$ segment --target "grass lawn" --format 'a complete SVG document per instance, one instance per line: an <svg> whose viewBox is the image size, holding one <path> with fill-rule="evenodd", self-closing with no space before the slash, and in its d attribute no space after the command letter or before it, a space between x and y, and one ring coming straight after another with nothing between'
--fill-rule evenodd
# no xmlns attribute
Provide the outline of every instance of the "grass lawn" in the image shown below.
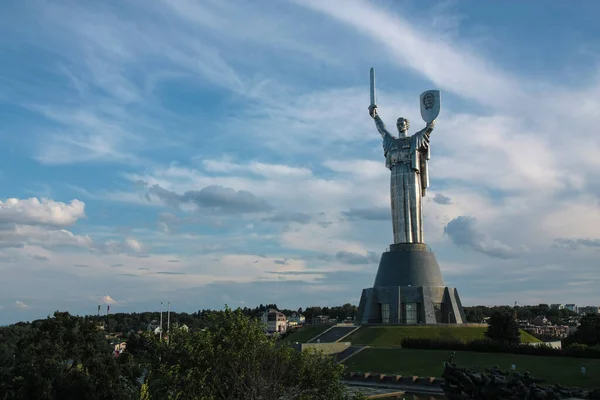
<svg viewBox="0 0 600 400"><path fill-rule="evenodd" d="M585 388L600 388L600 359L581 359L562 357L551 357L505 354L465 352L457 352L454 360L459 366L470 367L478 366L480 370L498 365L502 369L508 370L512 364L516 365L517 371L522 373L528 370L534 377L545 379L547 384L559 383L568 386L575 386ZM360 372L373 372L403 375L407 376L440 377L443 370L443 362L449 358L451 351L437 350L395 349L386 349L368 348L348 360L345 364L349 371ZM582 376L581 367L587 367L587 374Z"/></svg>
<svg viewBox="0 0 600 400"><path fill-rule="evenodd" d="M372 326L366 326L361 328L349 336L344 340L355 344L375 346L401 346L402 339L407 338L421 338L453 340L459 340L466 342L484 338L484 334L487 328L483 327L427 326L391 326L386 327ZM525 332L521 330L521 339L523 343L532 342L539 342L539 340Z"/></svg>
<svg viewBox="0 0 600 400"><path fill-rule="evenodd" d="M318 335L331 327L333 325L311 325L298 328L293 333L286 337L282 339L282 342L295 342L304 343Z"/></svg>

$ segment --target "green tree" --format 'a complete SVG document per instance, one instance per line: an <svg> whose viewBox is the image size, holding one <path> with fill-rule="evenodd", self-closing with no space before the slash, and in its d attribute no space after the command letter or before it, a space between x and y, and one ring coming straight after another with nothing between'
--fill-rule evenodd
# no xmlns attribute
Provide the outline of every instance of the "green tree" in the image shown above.
<svg viewBox="0 0 600 400"><path fill-rule="evenodd" d="M95 322L90 319L72 316L67 313L57 312L53 316L36 324L18 343L11 368L12 382L10 387L3 386L0 390L0 399L95 399L102 400L107 399L126 400L139 398L139 390L135 378L140 375L130 356L116 358L101 331L97 330Z"/></svg>
<svg viewBox="0 0 600 400"><path fill-rule="evenodd" d="M143 391L146 400L165 399L189 400L196 399L308 399L347 399L346 389L341 379L344 367L338 364L330 357L308 352L299 352L287 346L277 346L274 340L265 335L261 323L243 314L242 310L232 311L226 307L226 311L209 314L207 327L202 330L188 332L181 330L172 330L169 345L154 338L158 351L149 364L149 372Z"/></svg>
<svg viewBox="0 0 600 400"><path fill-rule="evenodd" d="M488 321L489 325L485 333L485 337L503 344L513 346L520 344L520 330L517 322L510 313L494 312L490 317Z"/></svg>
<svg viewBox="0 0 600 400"><path fill-rule="evenodd" d="M584 315L580 320L580 324L574 333L563 340L563 345L566 346L575 343L584 344L589 346L600 345L600 315L592 314Z"/></svg>

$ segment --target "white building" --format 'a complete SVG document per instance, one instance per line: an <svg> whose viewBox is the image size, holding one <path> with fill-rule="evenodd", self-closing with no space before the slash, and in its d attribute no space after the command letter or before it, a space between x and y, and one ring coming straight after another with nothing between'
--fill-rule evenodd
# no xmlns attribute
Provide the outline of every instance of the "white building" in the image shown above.
<svg viewBox="0 0 600 400"><path fill-rule="evenodd" d="M552 304L550 305L551 309L556 309L561 310L566 307L562 304Z"/></svg>
<svg viewBox="0 0 600 400"><path fill-rule="evenodd" d="M147 329L148 331L152 331L154 332L161 327L158 321L157 320L153 320L148 324Z"/></svg>
<svg viewBox="0 0 600 400"><path fill-rule="evenodd" d="M288 322L286 316L282 313L276 310L272 309L262 314L261 321L266 325L266 329L268 333L282 333L287 330Z"/></svg>
<svg viewBox="0 0 600 400"><path fill-rule="evenodd" d="M305 316L302 315L295 312L288 318L288 326L293 326L304 325L305 323Z"/></svg>

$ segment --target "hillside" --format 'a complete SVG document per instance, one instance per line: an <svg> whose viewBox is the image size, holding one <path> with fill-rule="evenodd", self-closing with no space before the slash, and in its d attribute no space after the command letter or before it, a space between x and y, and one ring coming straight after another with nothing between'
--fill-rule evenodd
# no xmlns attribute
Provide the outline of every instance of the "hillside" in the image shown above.
<svg viewBox="0 0 600 400"><path fill-rule="evenodd" d="M356 345L383 346L401 346L401 343L404 338L422 338L448 340L458 340L466 342L484 338L484 334L487 328L483 327L440 326L365 326L353 333L344 340ZM523 343L536 342L540 340L521 330L521 338Z"/></svg>

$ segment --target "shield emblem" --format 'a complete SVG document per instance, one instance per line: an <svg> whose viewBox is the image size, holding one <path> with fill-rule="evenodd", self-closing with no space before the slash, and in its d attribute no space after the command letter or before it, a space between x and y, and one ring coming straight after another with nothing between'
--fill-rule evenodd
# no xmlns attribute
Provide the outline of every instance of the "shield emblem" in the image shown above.
<svg viewBox="0 0 600 400"><path fill-rule="evenodd" d="M423 120L427 123L434 121L438 116L440 111L441 101L441 96L439 90L431 90L423 92L420 96L420 103L421 113Z"/></svg>

